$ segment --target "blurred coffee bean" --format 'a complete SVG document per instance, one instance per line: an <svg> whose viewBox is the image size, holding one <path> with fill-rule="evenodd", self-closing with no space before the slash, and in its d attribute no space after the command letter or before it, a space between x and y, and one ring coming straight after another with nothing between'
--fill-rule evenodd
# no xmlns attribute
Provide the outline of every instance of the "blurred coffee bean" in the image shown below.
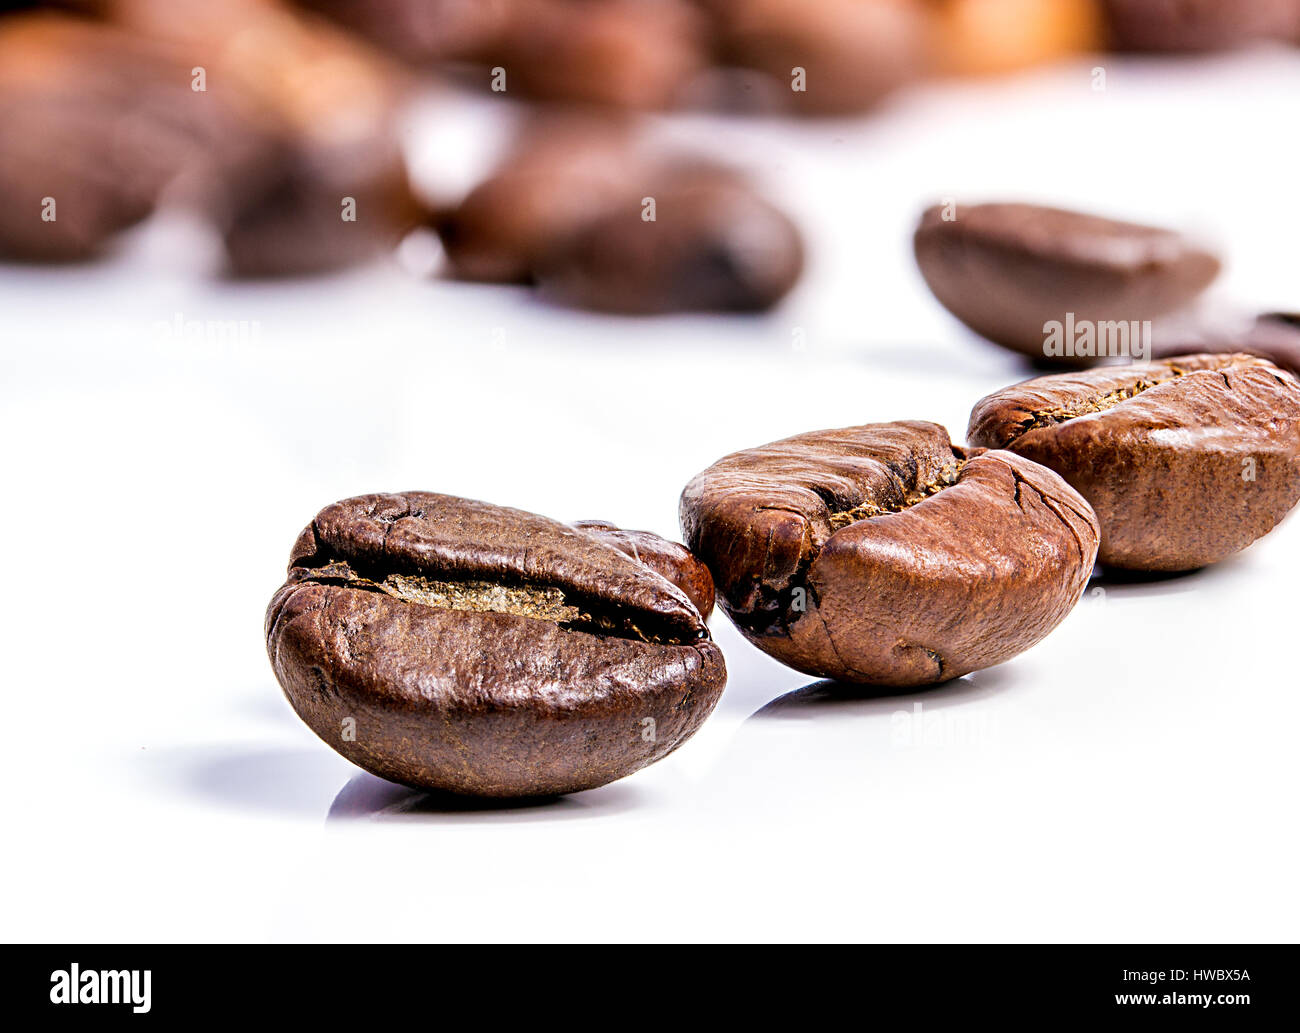
<svg viewBox="0 0 1300 1033"><path fill-rule="evenodd" d="M272 123L282 135L314 148L361 148L394 139L393 122L407 88L394 67L362 42L318 19L297 13L272 0L221 0L220 4L199 0L104 0L109 17L138 37L155 41L185 66L203 69L206 90L226 95L245 109L247 117Z"/></svg>
<svg viewBox="0 0 1300 1033"><path fill-rule="evenodd" d="M1076 365L1088 365L1104 355L1076 349L1074 340L1061 340L1059 348L1049 347L1049 325L1102 328L1150 320L1188 305L1220 272L1217 257L1173 231L1036 205L1013 203L933 207L924 213L915 234L914 249L920 271L936 298L966 326L989 340L1042 361Z"/></svg>
<svg viewBox="0 0 1300 1033"><path fill-rule="evenodd" d="M539 273L542 290L554 300L587 309L632 314L650 314L677 311L762 311L776 304L793 287L803 268L803 246L799 232L790 219L733 174L705 168L691 168L666 175L663 189L647 194L640 203L624 204L598 217L557 250Z"/></svg>
<svg viewBox="0 0 1300 1033"><path fill-rule="evenodd" d="M1099 48L1102 42L1101 21L1097 0L930 0L935 15L936 63L942 73L958 75L980 75L1008 72Z"/></svg>
<svg viewBox="0 0 1300 1033"><path fill-rule="evenodd" d="M173 61L165 49L109 26L48 12L0 20L0 197L0 252L19 259L47 261L85 259L100 252L113 235L148 217L163 192L184 177L219 175L250 157L244 139L231 131L240 119L220 98L205 98L192 92L189 69Z"/></svg>
<svg viewBox="0 0 1300 1033"><path fill-rule="evenodd" d="M422 224L426 213L412 192L398 152L380 154L349 178L336 166L324 170L305 153L283 159L276 178L264 180L257 191L246 194L225 223L223 235L231 274L239 277L266 278L318 274L371 260L396 249L404 234Z"/></svg>
<svg viewBox="0 0 1300 1033"><path fill-rule="evenodd" d="M544 257L586 223L621 200L633 204L645 157L636 152L629 125L616 121L567 115L542 118L526 128L497 169L441 220L438 228L454 273L462 279L508 283L530 283Z"/></svg>
<svg viewBox="0 0 1300 1033"><path fill-rule="evenodd" d="M485 63L505 70L505 92L539 99L599 104L630 109L657 109L672 106L683 96L692 79L707 63L705 24L698 11L681 0L519 0L496 49L483 55Z"/></svg>
<svg viewBox="0 0 1300 1033"><path fill-rule="evenodd" d="M1152 51L1208 51L1229 49L1267 38L1295 38L1300 25L1300 17L1295 0L1236 0L1230 3L1219 0L1103 0L1112 42L1117 49Z"/></svg>
<svg viewBox="0 0 1300 1033"><path fill-rule="evenodd" d="M302 5L327 15L408 60L425 64L461 62L477 65L470 80L507 96L602 105L631 109L657 109L674 105L707 61L704 17L686 0L385 0L375 4L348 3L343 0L304 0Z"/></svg>
<svg viewBox="0 0 1300 1033"><path fill-rule="evenodd" d="M779 94L790 112L819 115L850 113L868 109L892 90L918 75L928 61L928 14L919 4L905 0L702 0L713 17L718 55L723 63L761 71L780 83Z"/></svg>
<svg viewBox="0 0 1300 1033"><path fill-rule="evenodd" d="M239 106L247 125L268 131L275 142L263 151L260 162L213 201L209 213L224 234L231 272L240 276L270 276L315 273L363 261L392 246L423 217L409 188L395 120L406 86L393 66L351 35L271 0L105 0L110 15L119 23L167 48L184 66L204 69L208 88Z"/></svg>
<svg viewBox="0 0 1300 1033"><path fill-rule="evenodd" d="M757 196L737 173L681 157L650 153L625 122L571 114L543 117L527 128L499 168L441 220L438 227L454 274L462 278L507 283L540 282L551 298L581 307L621 312L654 312L687 309L750 310L769 307L788 291L802 268L802 243L790 219Z"/></svg>

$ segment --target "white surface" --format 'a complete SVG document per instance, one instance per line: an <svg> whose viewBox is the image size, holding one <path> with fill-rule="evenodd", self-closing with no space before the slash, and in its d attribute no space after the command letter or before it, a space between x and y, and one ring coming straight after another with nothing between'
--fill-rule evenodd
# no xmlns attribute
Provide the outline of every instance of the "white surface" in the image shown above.
<svg viewBox="0 0 1300 1033"><path fill-rule="evenodd" d="M1035 198L1193 228L1221 242L1231 260L1218 294L1248 306L1296 306L1298 54L1267 53L1153 67L1108 61L1108 92L1090 90L1091 61L1006 82L917 91L871 120L806 125L686 118L661 129L711 144L761 175L808 229L810 273L786 306L766 319L611 320L544 307L518 291L416 281L387 266L295 286L236 286L201 278L202 248L164 226L150 227L113 263L83 270L0 269L0 438L4 443L4 766L9 791L1 869L5 938L52 940L743 938L1155 940L1295 939L1297 926L1295 582L1300 566L1300 527L1293 521L1237 558L1193 577L1090 594L1049 640L1009 663L913 697L833 702L799 691L812 681L765 658L714 616L731 675L722 704L697 737L663 763L612 786L539 807L436 814L338 758L297 720L279 694L263 650L261 618L297 532L324 503L360 492L420 488L478 497L567 519L599 517L676 536L676 497L689 476L726 452L804 430L905 417L940 420L960 439L975 399L1025 374L1015 359L965 335L928 296L910 260L910 226L932 199ZM428 140L489 139L486 106L429 105L434 132L413 142L429 164ZM231 343L168 340L156 322L255 320L257 337Z"/></svg>

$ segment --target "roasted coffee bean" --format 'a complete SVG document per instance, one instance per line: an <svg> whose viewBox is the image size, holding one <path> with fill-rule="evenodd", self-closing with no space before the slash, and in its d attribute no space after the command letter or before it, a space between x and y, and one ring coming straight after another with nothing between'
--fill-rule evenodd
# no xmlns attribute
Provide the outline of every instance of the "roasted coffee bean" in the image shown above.
<svg viewBox="0 0 1300 1033"><path fill-rule="evenodd" d="M907 0L704 0L713 18L719 56L722 63L755 70L771 77L780 88L772 91L793 114L828 115L858 112L873 106L890 92L921 74L929 58L928 23L920 6Z"/></svg>
<svg viewBox="0 0 1300 1033"><path fill-rule="evenodd" d="M258 162L211 199L206 211L224 237L231 272L238 276L274 276L318 272L363 261L392 245L427 217L408 187L396 121L406 85L392 63L359 40L322 20L267 0L233 0L218 5L199 0L104 0L106 13L134 34L168 49L183 68L202 67L216 94L238 104L246 125L270 136ZM203 104L210 96L192 93Z"/></svg>
<svg viewBox="0 0 1300 1033"><path fill-rule="evenodd" d="M1113 45L1120 49L1159 51L1208 51L1228 49L1266 38L1294 38L1300 22L1300 6L1293 0L1236 0L1228 4L1220 0L1103 0Z"/></svg>
<svg viewBox="0 0 1300 1033"><path fill-rule="evenodd" d="M604 539L605 532L585 532L533 514L446 495L414 492L355 497L328 507L303 531L291 554L288 580L271 602L266 619L268 650L276 675L294 709L319 736L351 761L382 777L418 788L482 796L538 796L593 789L668 755L697 729L719 700L726 668L699 612L682 590Z"/></svg>
<svg viewBox="0 0 1300 1033"><path fill-rule="evenodd" d="M909 686L939 682L1005 661L1043 639L1076 604L1091 573L1099 540L1096 518L1084 500L1053 472L1008 452L952 446L943 427L926 422L898 422L808 433L728 456L692 479L681 497L681 519L687 546L712 569L722 608L752 643L799 671L849 682Z"/></svg>
<svg viewBox="0 0 1300 1033"><path fill-rule="evenodd" d="M953 75L981 75L1007 72L1097 49L1101 42L1101 21L1096 0L929 0L935 13L937 62L939 70Z"/></svg>
<svg viewBox="0 0 1300 1033"><path fill-rule="evenodd" d="M925 212L913 239L920 272L939 301L970 329L992 341L1043 361L1084 366L1097 360L1101 347L1075 347L1075 341L1050 333L1051 324L1124 330L1126 339L1133 322L1141 323L1186 305L1217 277L1220 267L1217 257L1171 231L1042 206L1014 203L951 207L935 206ZM1139 356L1130 339L1126 357Z"/></svg>
<svg viewBox="0 0 1300 1033"><path fill-rule="evenodd" d="M544 119L529 128L498 169L437 223L454 274L465 279L539 284L554 301L602 311L648 313L681 310L751 311L770 307L788 292L802 270L803 242L792 222L735 172L680 155L654 153L639 142L624 121L572 117Z"/></svg>
<svg viewBox="0 0 1300 1033"><path fill-rule="evenodd" d="M703 618L707 619L714 607L715 591L711 575L707 567L680 544L668 541L649 532L624 530L604 521L589 520L575 522L572 526L597 539L613 546L663 576L682 590L695 606Z"/></svg>
<svg viewBox="0 0 1300 1033"><path fill-rule="evenodd" d="M1092 504L1102 527L1100 558L1105 565L1142 571L1175 572L1203 567L1242 549L1273 528L1300 498L1300 382L1268 361L1247 355L1193 355L1162 361L1041 377L995 392L974 406L969 429L970 445L1008 449L1056 471Z"/></svg>
<svg viewBox="0 0 1300 1033"><path fill-rule="evenodd" d="M600 214L619 204L634 206L642 196L635 191L644 182L646 159L637 150L629 127L621 121L570 116L544 118L528 126L497 168L439 221L438 229L454 274L461 278L489 282L530 283L547 256Z"/></svg>
<svg viewBox="0 0 1300 1033"><path fill-rule="evenodd" d="M499 50L485 61L506 71L505 91L544 100L600 104L627 109L655 109L675 106L689 82L706 64L704 22L692 5L673 0L525 0L507 21Z"/></svg>
<svg viewBox="0 0 1300 1033"><path fill-rule="evenodd" d="M221 223L230 273L241 278L269 278L318 274L361 263L394 250L406 233L424 224L428 212L413 193L395 140L391 148L352 153L353 164L323 162L309 151L293 146L265 168L260 182L247 184Z"/></svg>
<svg viewBox="0 0 1300 1033"><path fill-rule="evenodd" d="M633 314L651 314L676 311L763 311L777 304L795 284L803 268L803 241L792 220L738 177L711 168L687 169L665 178L665 187L648 195L654 204L654 219L647 219L646 202L624 204L593 220L549 255L537 274L543 292L553 300L588 309Z"/></svg>
<svg viewBox="0 0 1300 1033"><path fill-rule="evenodd" d="M174 61L166 48L105 25L50 12L0 19L0 198L0 255L30 261L75 261L99 255L116 234L148 218L163 191L187 176L225 176L253 155L247 139L234 131L240 118L220 97L198 101L190 88L190 69Z"/></svg>
<svg viewBox="0 0 1300 1033"><path fill-rule="evenodd" d="M677 0L400 0L361 4L339 0L306 0L306 6L323 12L405 58L425 64L454 62L472 64L467 80L508 96L636 109L672 107L707 59L704 19L692 4Z"/></svg>

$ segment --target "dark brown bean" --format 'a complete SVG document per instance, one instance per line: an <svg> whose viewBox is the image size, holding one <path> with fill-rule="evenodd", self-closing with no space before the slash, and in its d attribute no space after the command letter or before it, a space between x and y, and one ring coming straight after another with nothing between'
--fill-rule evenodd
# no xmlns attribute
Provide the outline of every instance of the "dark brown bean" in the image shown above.
<svg viewBox="0 0 1300 1033"><path fill-rule="evenodd" d="M712 569L722 608L750 642L799 671L843 681L905 686L935 683L1005 661L1045 637L1075 605L1092 570L1098 542L1097 520L1085 501L1053 472L1007 452L953 447L944 429L931 423L900 422L809 433L727 456L694 478L681 496L681 520L686 544Z"/></svg>
<svg viewBox="0 0 1300 1033"><path fill-rule="evenodd" d="M706 62L703 21L692 5L673 0L525 0L507 20L498 50L485 56L485 63L505 70L505 92L546 100L606 105L624 109L656 109L674 106Z"/></svg>
<svg viewBox="0 0 1300 1033"><path fill-rule="evenodd" d="M105 25L58 14L39 13L0 20L0 197L0 255L37 262L86 259L100 254L116 234L148 218L164 190L184 180L225 180L256 159L261 144L254 131L241 132L242 116L221 98L206 98L192 92L189 68L174 60L168 48Z"/></svg>
<svg viewBox="0 0 1300 1033"><path fill-rule="evenodd" d="M593 219L618 204L633 205L639 199L635 189L645 176L646 159L636 151L629 125L619 121L568 116L544 118L527 128L499 166L440 221L438 228L455 274L463 279L509 283L530 283L547 257Z"/></svg>
<svg viewBox="0 0 1300 1033"><path fill-rule="evenodd" d="M1264 359L1243 355L1190 355L1164 361L1040 377L994 393L977 403L970 418L970 445L1008 449L1056 471L1091 503L1102 529L1101 563L1134 570L1172 572L1193 569L1221 560L1266 534L1300 500L1300 382Z"/></svg>
<svg viewBox="0 0 1300 1033"><path fill-rule="evenodd" d="M322 271L370 259L427 217L409 189L396 122L407 84L394 66L367 45L326 22L280 4L249 0L215 5L197 0L105 0L106 13L134 34L166 48L184 68L202 67L213 89L199 98L226 97L239 107L246 133L252 126L270 137L257 162L226 186L206 207L225 238L231 273L240 276L278 276Z"/></svg>
<svg viewBox="0 0 1300 1033"><path fill-rule="evenodd" d="M928 24L922 6L905 0L705 0L714 18L720 61L769 75L779 88L771 92L790 112L814 115L830 115L862 111L878 103L884 96L921 73L928 60Z"/></svg>
<svg viewBox="0 0 1300 1033"><path fill-rule="evenodd" d="M662 758L693 734L716 704L725 683L725 666L698 610L680 588L596 535L526 512L443 495L411 492L348 499L322 510L293 547L288 580L271 602L266 619L268 649L276 675L295 710L322 739L353 762L384 778L416 787L481 796L541 796L601 786Z"/></svg>
<svg viewBox="0 0 1300 1033"><path fill-rule="evenodd" d="M1077 353L1071 341L1058 348L1049 335L1049 324L1131 327L1186 305L1217 277L1220 267L1217 257L1171 231L1041 206L1017 203L933 207L924 213L913 242L921 274L939 301L964 324L987 339L1040 360L1087 366L1099 356Z"/></svg>
<svg viewBox="0 0 1300 1033"><path fill-rule="evenodd" d="M790 291L803 270L803 239L791 219L738 178L714 169L687 169L667 178L664 187L631 204L625 204L593 220L549 255L538 273L544 294L563 303L594 310L634 314L650 314L678 311L761 311L772 307ZM655 218L645 218L652 202Z"/></svg>
<svg viewBox="0 0 1300 1033"><path fill-rule="evenodd" d="M549 118L529 128L498 169L441 220L439 227L453 272L461 278L539 284L550 299L600 311L647 313L688 310L752 311L770 307L787 293L802 272L802 239L791 221L735 172L680 156L651 153L634 138L626 122L579 117Z"/></svg>
<svg viewBox="0 0 1300 1033"><path fill-rule="evenodd" d="M264 278L316 274L354 265L392 251L406 233L424 223L428 213L412 191L399 149L392 140L392 147L354 154L352 165L332 164L293 145L264 167L259 183L248 182L223 221L223 234L231 274L239 277Z"/></svg>

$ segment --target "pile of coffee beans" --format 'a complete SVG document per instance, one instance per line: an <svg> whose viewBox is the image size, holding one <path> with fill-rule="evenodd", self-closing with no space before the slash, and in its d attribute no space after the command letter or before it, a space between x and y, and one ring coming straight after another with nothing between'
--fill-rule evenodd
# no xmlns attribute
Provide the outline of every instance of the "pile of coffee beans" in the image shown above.
<svg viewBox="0 0 1300 1033"><path fill-rule="evenodd" d="M408 233L433 227L442 237L453 277L533 285L560 303L609 312L759 311L784 298L803 269L803 246L796 226L743 176L684 154L646 154L630 114L686 108L818 116L866 112L899 87L927 77L1000 73L1103 48L1201 51L1269 39L1300 40L1300 0L1254 0L1238 5L1160 0L474 0L49 0L7 1L0 12L0 224L0 259L42 262L94 259L166 200L197 212L221 233L228 274L259 278L320 273L389 254ZM415 85L433 79L467 86L550 112L531 120L504 163L464 198L425 198L410 183L398 129ZM1019 348L1019 326L982 329ZM1207 270L1188 254L1185 291ZM978 319L977 304L952 299L961 316ZM1100 255L1098 276L1118 275Z"/></svg>
<svg viewBox="0 0 1300 1033"><path fill-rule="evenodd" d="M1104 48L1161 52L1224 50L1263 40L1300 41L1300 0L1243 0L1229 5L1218 0L477 0L383 0L364 4L342 0L303 0L301 6L323 13L417 66L500 92L516 90L533 99L640 108L680 107L701 102L811 116L866 111L897 88L926 77L1001 73Z"/></svg>
<svg viewBox="0 0 1300 1033"><path fill-rule="evenodd" d="M41 10L0 19L0 192L10 200L0 218L0 257L29 260L74 259L100 255L119 231L144 219L165 197L204 215L224 236L230 271L239 275L312 273L368 258L393 245L424 217L409 188L396 126L404 85L382 58L343 32L253 0L209 4L191 0L104 0L93 5L97 18Z"/></svg>

